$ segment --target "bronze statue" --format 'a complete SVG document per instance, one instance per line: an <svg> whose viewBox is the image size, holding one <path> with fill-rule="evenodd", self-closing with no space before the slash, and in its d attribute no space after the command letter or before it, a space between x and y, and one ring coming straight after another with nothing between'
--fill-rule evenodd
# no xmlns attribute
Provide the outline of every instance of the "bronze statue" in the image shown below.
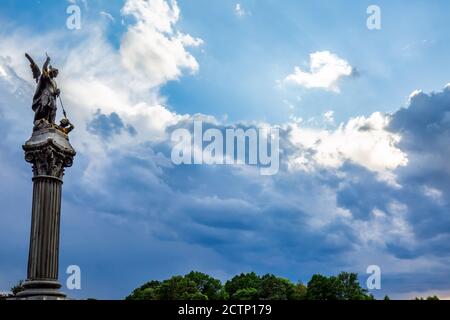
<svg viewBox="0 0 450 320"><path fill-rule="evenodd" d="M32 108L35 113L34 122L44 119L53 125L55 122L57 108L56 101L57 97L60 95L60 91L57 87L56 81L54 80L58 75L59 71L51 66L50 63L51 59L48 55L41 71L37 65L30 56L26 52L25 57L29 60L34 79L36 80L37 86L35 94L34 93Z"/></svg>
<svg viewBox="0 0 450 320"><path fill-rule="evenodd" d="M58 89L55 79L59 73L58 69L54 68L50 65L51 59L48 55L41 71L29 54L25 53L25 55L29 62L33 74L33 78L36 80L37 86L33 99L32 109L35 113L34 122L35 130L48 126L53 126L66 134L67 134L74 129L73 124L68 120L61 100L64 117L61 121L60 125L56 125L55 123L57 108L57 98L61 99L60 96L60 89Z"/></svg>

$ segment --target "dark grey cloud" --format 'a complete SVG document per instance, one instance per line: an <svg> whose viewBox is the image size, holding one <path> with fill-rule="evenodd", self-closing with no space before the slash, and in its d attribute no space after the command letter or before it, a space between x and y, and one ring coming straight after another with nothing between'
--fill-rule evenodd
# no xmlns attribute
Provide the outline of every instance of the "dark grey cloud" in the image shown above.
<svg viewBox="0 0 450 320"><path fill-rule="evenodd" d="M409 219L414 227L417 236L421 244L420 248L422 252L450 255L448 247L436 244L436 238L446 239L450 234L450 208L448 200L450 196L450 169L448 162L450 155L450 87L448 86L442 91L429 94L419 93L413 96L408 107L400 110L393 115L391 129L402 134L402 140L399 147L407 151L409 160L408 166L398 170L399 182L405 187L401 195L409 208Z"/></svg>
<svg viewBox="0 0 450 320"><path fill-rule="evenodd" d="M125 124L117 113L113 112L108 115L102 113L100 109L98 109L93 118L87 125L87 130L92 133L99 136L104 139L110 139L115 135L119 135L124 131L133 136L137 134L136 129L131 125Z"/></svg>
<svg viewBox="0 0 450 320"><path fill-rule="evenodd" d="M376 209L381 210L393 218L397 213L389 213L389 206L393 203L399 203L405 205L407 209L405 219L414 232L415 244L397 242L398 238L386 242L386 251L400 259L413 259L424 256L450 257L449 247L446 242L450 235L450 208L448 200L450 195L450 168L448 164L450 153L450 122L448 121L450 113L450 89L448 85L443 91L428 94L420 93L413 96L408 106L392 114L392 118L389 130L401 135L402 139L398 147L408 155L408 165L397 169L395 173L401 188L393 188L378 180L375 175L362 168L347 163L342 169L349 178L356 177L358 179L346 179L337 192L337 202L340 207L350 210L356 220L370 221L372 211Z"/></svg>

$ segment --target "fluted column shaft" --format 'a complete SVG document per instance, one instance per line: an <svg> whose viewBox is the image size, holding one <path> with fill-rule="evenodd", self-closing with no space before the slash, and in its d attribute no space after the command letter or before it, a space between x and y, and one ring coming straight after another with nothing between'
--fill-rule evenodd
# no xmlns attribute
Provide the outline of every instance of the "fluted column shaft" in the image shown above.
<svg viewBox="0 0 450 320"><path fill-rule="evenodd" d="M60 224L61 198L62 180L51 176L37 176L33 178L33 196L32 217L30 243L28 265L28 280L58 280L59 236Z"/></svg>

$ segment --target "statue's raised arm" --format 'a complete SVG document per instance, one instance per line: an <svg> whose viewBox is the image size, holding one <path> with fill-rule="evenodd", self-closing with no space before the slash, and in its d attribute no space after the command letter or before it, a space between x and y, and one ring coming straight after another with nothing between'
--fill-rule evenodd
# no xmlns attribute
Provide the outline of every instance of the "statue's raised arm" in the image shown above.
<svg viewBox="0 0 450 320"><path fill-rule="evenodd" d="M51 59L46 53L46 60L43 66L43 71L42 71L44 75L48 75L49 70L48 70L51 60Z"/></svg>

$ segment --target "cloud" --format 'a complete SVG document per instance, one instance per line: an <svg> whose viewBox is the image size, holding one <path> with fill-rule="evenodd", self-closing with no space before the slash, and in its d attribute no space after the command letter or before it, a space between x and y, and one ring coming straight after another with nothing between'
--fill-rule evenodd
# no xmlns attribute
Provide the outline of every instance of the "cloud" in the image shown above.
<svg viewBox="0 0 450 320"><path fill-rule="evenodd" d="M294 72L286 77L283 82L309 89L315 88L324 89L329 91L340 92L339 83L340 79L351 76L353 68L347 61L328 51L321 51L310 54L309 71L303 71L300 67L296 66Z"/></svg>
<svg viewBox="0 0 450 320"><path fill-rule="evenodd" d="M102 138L108 140L114 135L121 134L123 130L126 130L130 135L135 136L137 133L135 128L131 125L125 125L120 117L114 112L109 115L102 114L100 109L98 109L92 121L88 125L88 130L94 134L98 135Z"/></svg>
<svg viewBox="0 0 450 320"><path fill-rule="evenodd" d="M401 109L394 114L389 128L401 133L402 139L399 147L408 151L409 165L399 171L399 181L403 184L408 186L409 199L411 208L410 219L415 222L416 232L421 238L434 239L444 236L449 236L445 228L450 228L450 219L447 213L449 203L445 200L450 196L450 168L447 160L450 155L450 148L448 144L450 137L450 124L449 120L450 110L450 88L446 87L440 92L435 92L428 94L421 92L413 96L408 107Z"/></svg>
<svg viewBox="0 0 450 320"><path fill-rule="evenodd" d="M236 16L241 17L245 16L247 13L244 9L240 3L237 3L235 6L234 12Z"/></svg>
<svg viewBox="0 0 450 320"><path fill-rule="evenodd" d="M186 47L193 47L201 45L204 42L199 38L195 38L187 34L184 34L174 29L174 26L180 18L180 10L175 0L170 1L170 4L163 0L127 0L121 12L125 16L131 16L136 19L135 23L129 27L122 40L120 51L123 65L131 72L143 81L147 82L151 86L158 86L163 84L168 81L178 79L181 75L183 69L194 73L198 71L199 67L198 63L194 57L186 50Z"/></svg>
<svg viewBox="0 0 450 320"><path fill-rule="evenodd" d="M0 66L0 76L4 78L7 77L7 73L6 72L3 68L3 67Z"/></svg>
<svg viewBox="0 0 450 320"><path fill-rule="evenodd" d="M407 155L397 146L401 139L400 135L389 131L390 116L379 113L375 113L366 118L362 116L350 119L347 123L342 123L336 130L324 130L305 127L297 123L290 123L286 129L289 133L289 141L295 148L289 159L289 167L293 170L302 170L311 171L318 167L338 169L343 166L346 161L352 162L378 174L380 179L388 181L395 186L393 171L402 166L406 166L408 162Z"/></svg>
<svg viewBox="0 0 450 320"><path fill-rule="evenodd" d="M371 221L370 212L376 209L384 213L390 213L393 219L387 224L383 233L388 234L387 227L398 231L403 230L402 238L394 241L386 236L385 246L388 252L401 259L414 259L424 256L441 256L447 259L450 253L450 247L445 243L449 237L450 220L448 216L449 204L446 200L450 193L450 173L447 159L450 151L448 144L449 134L449 125L446 121L446 115L450 110L450 91L447 87L442 91L429 94L417 91L413 96L407 108L403 108L392 114L386 130L399 134L402 138L396 145L408 158L408 165L400 166L394 171L397 183L403 187L399 189L389 190L382 186L380 181L372 179L359 169L355 174L355 168L349 167L345 168L347 179L340 187L337 193L337 197L339 206L348 208L354 217L362 220ZM391 211L387 204L394 204L402 210ZM376 224L370 224L374 229Z"/></svg>
<svg viewBox="0 0 450 320"><path fill-rule="evenodd" d="M431 187L425 185L423 190L424 194L425 195L434 200L439 202L442 201L443 192L441 190Z"/></svg>
<svg viewBox="0 0 450 320"><path fill-rule="evenodd" d="M323 117L325 124L332 125L334 125L334 111L330 110L323 114Z"/></svg>
<svg viewBox="0 0 450 320"><path fill-rule="evenodd" d="M114 23L115 21L114 17L109 13L105 11L100 11L100 13L99 14L104 17L105 17L110 20L110 21Z"/></svg>
<svg viewBox="0 0 450 320"><path fill-rule="evenodd" d="M79 1L83 4L85 9L88 9L88 0L66 0L70 3L73 4L77 5L75 4L78 4L78 1Z"/></svg>

